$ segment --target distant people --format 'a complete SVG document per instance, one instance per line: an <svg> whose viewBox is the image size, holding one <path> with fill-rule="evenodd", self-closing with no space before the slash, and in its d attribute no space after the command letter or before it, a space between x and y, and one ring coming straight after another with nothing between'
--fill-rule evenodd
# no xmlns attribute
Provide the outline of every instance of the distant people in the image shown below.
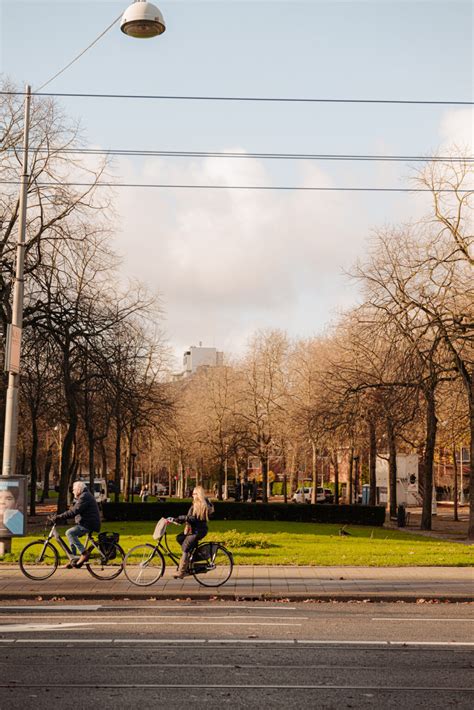
<svg viewBox="0 0 474 710"><path fill-rule="evenodd" d="M0 482L0 530L3 529L14 535L19 535L23 534L24 517L23 513L18 508L18 504L19 486L12 486L10 482Z"/></svg>
<svg viewBox="0 0 474 710"><path fill-rule="evenodd" d="M143 503L146 503L149 496L149 489L147 484L146 484L144 485L143 485L140 491L140 497Z"/></svg>
<svg viewBox="0 0 474 710"><path fill-rule="evenodd" d="M251 492L252 501L254 504L257 500L258 490L258 485L256 480L254 480L252 484L252 494Z"/></svg>

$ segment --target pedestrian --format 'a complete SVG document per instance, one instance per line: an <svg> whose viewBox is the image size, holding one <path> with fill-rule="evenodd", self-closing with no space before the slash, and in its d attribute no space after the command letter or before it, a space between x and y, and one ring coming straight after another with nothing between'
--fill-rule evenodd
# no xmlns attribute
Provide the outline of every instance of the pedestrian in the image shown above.
<svg viewBox="0 0 474 710"><path fill-rule="evenodd" d="M99 532L101 525L99 508L94 496L90 492L83 481L75 481L72 488L74 500L73 504L69 510L59 515L51 516L51 520L57 524L64 522L74 517L76 525L66 531L66 535L70 544L71 551L74 556L67 566L68 568L81 566L89 559L90 554L79 539L91 532Z"/></svg>
<svg viewBox="0 0 474 710"><path fill-rule="evenodd" d="M148 485L146 484L142 486L142 487L139 495L143 503L146 503L149 495L149 492Z"/></svg>
<svg viewBox="0 0 474 710"><path fill-rule="evenodd" d="M187 515L179 516L175 521L185 525L184 531L175 537L182 548L182 555L179 563L177 572L173 577L181 579L186 575L188 569L190 557L199 540L203 539L207 534L209 516L213 514L214 508L212 504L206 497L202 486L196 486L192 492L193 503L188 511Z"/></svg>

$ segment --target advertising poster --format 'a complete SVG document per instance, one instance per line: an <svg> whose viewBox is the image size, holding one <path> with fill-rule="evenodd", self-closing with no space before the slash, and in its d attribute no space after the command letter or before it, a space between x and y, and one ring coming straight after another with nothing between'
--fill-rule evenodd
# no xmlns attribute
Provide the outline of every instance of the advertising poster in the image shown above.
<svg viewBox="0 0 474 710"><path fill-rule="evenodd" d="M0 538L19 536L24 536L26 533L26 500L27 492L26 488L27 484L26 477L10 477L0 476Z"/></svg>

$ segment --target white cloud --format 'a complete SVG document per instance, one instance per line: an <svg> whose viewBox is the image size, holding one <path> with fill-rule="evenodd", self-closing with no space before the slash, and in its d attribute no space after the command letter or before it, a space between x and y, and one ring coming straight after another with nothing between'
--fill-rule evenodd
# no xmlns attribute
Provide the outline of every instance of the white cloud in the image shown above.
<svg viewBox="0 0 474 710"><path fill-rule="evenodd" d="M177 349L202 341L229 350L237 350L256 327L280 327L291 332L316 331L330 316L330 308L347 299L347 292L342 294L341 270L353 261L365 237L365 229L357 229L358 218L355 209L347 219L348 193L224 190L172 190L151 188L118 190L118 208L123 220L119 248L125 255L124 270L160 290L164 297L168 332ZM256 159L208 158L187 163L155 159L146 161L138 172L129 160L120 164L121 179L127 182L232 185L271 185L273 178L264 164ZM296 180L301 185L331 186L330 178L320 168L308 164L301 167Z"/></svg>
<svg viewBox="0 0 474 710"><path fill-rule="evenodd" d="M444 147L450 147L454 145L461 149L465 148L468 154L472 156L474 145L474 110L470 108L454 109L447 112L442 119L440 127L440 134L442 141Z"/></svg>

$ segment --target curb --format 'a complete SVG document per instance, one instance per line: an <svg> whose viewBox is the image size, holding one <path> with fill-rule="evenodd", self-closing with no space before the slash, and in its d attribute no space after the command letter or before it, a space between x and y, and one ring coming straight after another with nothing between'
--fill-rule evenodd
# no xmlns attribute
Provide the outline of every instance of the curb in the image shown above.
<svg viewBox="0 0 474 710"><path fill-rule="evenodd" d="M335 594L327 593L309 593L299 592L295 593L249 592L236 593L232 592L183 592L179 593L167 592L152 592L147 593L140 592L128 594L106 593L88 593L82 592L61 594L47 593L1 592L0 601L18 600L51 601L82 600L86 601L95 600L125 601L129 602L138 601L216 601L255 602L260 601L289 602L376 603L380 602L389 603L474 603L474 596L468 596L460 594L432 594L422 595L418 594L352 593Z"/></svg>

